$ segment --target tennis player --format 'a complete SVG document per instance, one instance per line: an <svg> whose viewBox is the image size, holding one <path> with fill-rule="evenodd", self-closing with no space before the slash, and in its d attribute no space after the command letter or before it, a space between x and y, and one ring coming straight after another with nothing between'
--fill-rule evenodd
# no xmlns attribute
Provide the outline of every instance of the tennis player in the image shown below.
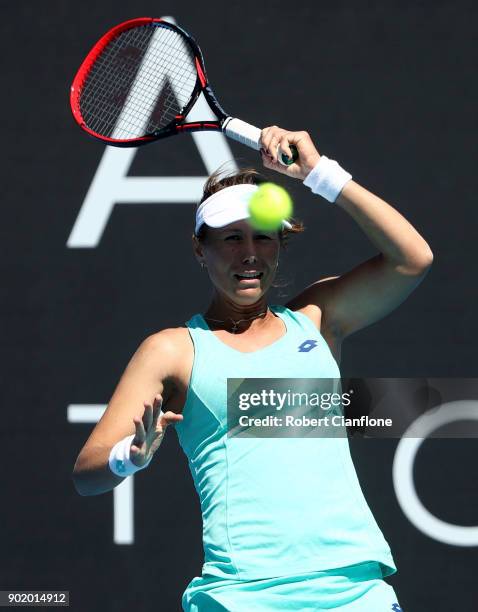
<svg viewBox="0 0 478 612"><path fill-rule="evenodd" d="M202 575L192 579L182 597L183 610L190 612L295 610L299 611L336 610L343 612L401 612L398 596L383 578L397 571L391 551L365 500L352 461L346 436L326 438L237 438L227 436L227 378L340 378L339 364L342 339L390 313L420 284L432 263L432 253L426 241L395 208L360 185L337 162L320 155L307 132L291 132L274 126L263 129L261 154L264 167L300 180L315 193L349 213L379 252L343 275L318 279L285 305L269 304L268 295L287 236L302 231L301 224L285 219L279 232L258 232L249 225L247 203L261 179L251 169L227 176L216 173L207 181L197 212L193 240L194 253L213 291L207 312L193 315L185 325L163 330L146 338L132 357L104 413L78 457L73 478L79 494L92 495L113 489L127 476L147 467L158 449L168 425L174 425L189 465L202 508L204 557ZM277 162L279 150L291 157L290 144L298 147L299 159L288 167Z"/></svg>

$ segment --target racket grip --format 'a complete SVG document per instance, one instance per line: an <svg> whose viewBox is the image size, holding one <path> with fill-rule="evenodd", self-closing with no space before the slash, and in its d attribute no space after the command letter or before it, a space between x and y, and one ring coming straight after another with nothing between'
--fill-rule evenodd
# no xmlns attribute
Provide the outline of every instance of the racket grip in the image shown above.
<svg viewBox="0 0 478 612"><path fill-rule="evenodd" d="M258 128L239 119L230 117L223 122L222 130L228 137L256 150L260 150L260 142L261 130Z"/></svg>
<svg viewBox="0 0 478 612"><path fill-rule="evenodd" d="M260 129L237 118L228 117L222 125L222 129L226 136L254 149L259 150L261 145L260 144L261 131ZM288 158L283 152L278 157L278 161L283 165L288 166L295 162L298 157L298 153L297 148L293 145L289 145L292 152L292 157ZM279 151L279 144L278 146L278 153Z"/></svg>

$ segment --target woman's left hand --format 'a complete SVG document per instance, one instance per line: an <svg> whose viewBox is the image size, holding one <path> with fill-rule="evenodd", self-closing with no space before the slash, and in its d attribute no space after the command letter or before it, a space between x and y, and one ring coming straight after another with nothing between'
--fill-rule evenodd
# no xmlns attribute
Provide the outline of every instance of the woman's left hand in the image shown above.
<svg viewBox="0 0 478 612"><path fill-rule="evenodd" d="M312 140L306 131L291 132L275 126L271 126L263 129L261 133L261 155L264 167L268 168L298 179L304 180L309 173L315 166L319 160L320 156ZM281 151L291 158L292 154L290 147L291 143L296 146L298 153L298 158L294 163L289 166L282 165L277 159L278 146L279 144Z"/></svg>

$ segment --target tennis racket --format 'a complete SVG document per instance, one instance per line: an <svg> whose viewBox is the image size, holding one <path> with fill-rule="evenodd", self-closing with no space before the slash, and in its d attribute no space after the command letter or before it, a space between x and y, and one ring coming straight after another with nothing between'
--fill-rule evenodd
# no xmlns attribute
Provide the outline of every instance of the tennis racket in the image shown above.
<svg viewBox="0 0 478 612"><path fill-rule="evenodd" d="M138 18L121 23L106 33L89 52L78 71L71 86L70 101L73 114L80 127L93 136L110 145L126 147L141 145L176 134L202 130L221 131L230 138L259 151L261 130L237 118L233 118L224 111L215 97L207 78L202 53L194 39L180 27L158 18ZM187 117L202 92L217 120L187 122ZM292 146L292 159L279 151L278 160L285 165L291 165L298 157L297 148Z"/></svg>

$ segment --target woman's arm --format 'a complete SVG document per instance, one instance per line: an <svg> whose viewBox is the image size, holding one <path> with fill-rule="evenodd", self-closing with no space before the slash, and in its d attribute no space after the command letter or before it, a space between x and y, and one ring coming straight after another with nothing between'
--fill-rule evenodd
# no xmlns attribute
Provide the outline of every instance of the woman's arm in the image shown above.
<svg viewBox="0 0 478 612"><path fill-rule="evenodd" d="M87 449L86 445L80 453L75 463L72 476L75 488L81 496L96 495L110 491L125 479L116 475L111 471L108 461L111 448L104 446L97 446L89 445Z"/></svg>
<svg viewBox="0 0 478 612"><path fill-rule="evenodd" d="M288 307L296 310L309 305L316 305L321 309L323 322L337 336L342 338L382 318L401 304L423 279L433 262L433 255L428 244L409 222L389 204L354 181L349 179L337 197L336 204L351 215L380 253L339 277L332 277L320 280L307 287L302 293L288 303ZM266 167L303 180L319 160L320 156L307 132L288 132L274 126L263 130L262 144L267 153L263 153L263 162ZM277 143L288 155L290 151L288 144L296 144L300 158L288 168L276 162Z"/></svg>
<svg viewBox="0 0 478 612"><path fill-rule="evenodd" d="M323 292L322 302L332 327L344 337L381 319L400 305L424 279L433 262L433 254L428 244L409 222L391 205L353 181L349 181L344 187L337 199L336 203L349 213L381 253L360 264L345 274L327 282L328 287L319 288L320 282L315 291L319 295Z"/></svg>
<svg viewBox="0 0 478 612"><path fill-rule="evenodd" d="M146 452L150 457L159 447L167 426L182 419L182 415L167 411L158 419L163 397L165 406L174 394L174 388L170 381L175 381L181 354L177 342L178 330L168 329L148 337L140 346L133 356L124 372L104 413L83 447L75 463L72 476L76 489L80 495L95 495L111 490L125 479L110 471L108 460L113 446L127 436L135 434L131 447L131 460L143 464Z"/></svg>

